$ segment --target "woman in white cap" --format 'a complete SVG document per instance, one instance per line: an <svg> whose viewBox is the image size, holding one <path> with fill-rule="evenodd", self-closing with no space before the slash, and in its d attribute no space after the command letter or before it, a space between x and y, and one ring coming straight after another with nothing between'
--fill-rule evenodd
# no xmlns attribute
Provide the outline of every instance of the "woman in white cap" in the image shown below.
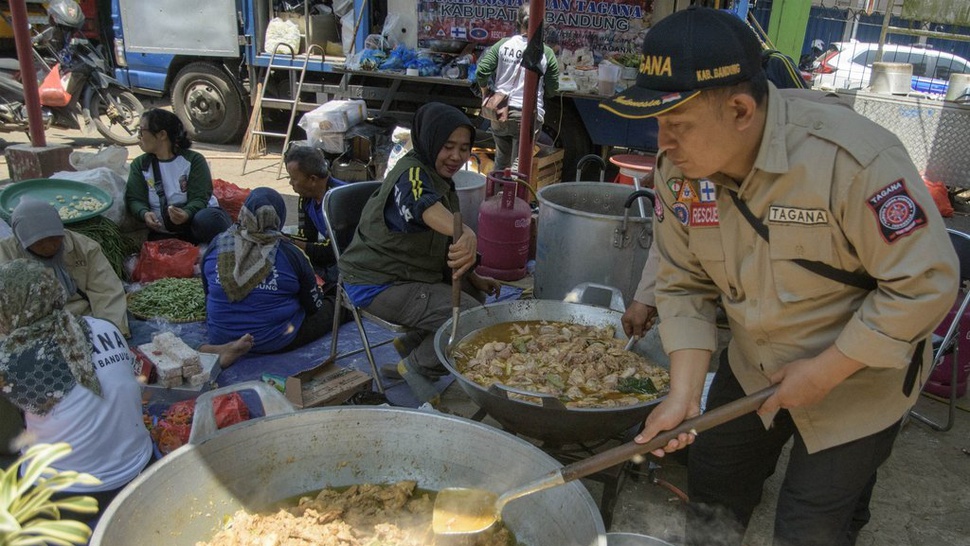
<svg viewBox="0 0 970 546"><path fill-rule="evenodd" d="M130 333L127 316L127 308L123 285L107 259L98 243L86 236L66 230L55 208L46 202L33 199L23 199L15 208L11 217L11 225L14 236L0 241L0 263L19 258L27 258L40 262L51 269L66 291L68 296L65 308L78 316L88 315L110 321L127 337Z"/></svg>

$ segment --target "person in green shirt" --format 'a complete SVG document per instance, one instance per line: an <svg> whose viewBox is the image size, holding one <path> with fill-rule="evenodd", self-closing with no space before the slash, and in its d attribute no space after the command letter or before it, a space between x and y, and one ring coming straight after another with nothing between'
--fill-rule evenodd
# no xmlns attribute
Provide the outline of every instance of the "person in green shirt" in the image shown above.
<svg viewBox="0 0 970 546"><path fill-rule="evenodd" d="M143 221L149 229L149 241L175 237L197 244L206 243L232 225L232 219L219 205L212 192L213 184L208 164L202 155L190 150L191 142L182 123L175 114L161 109L152 109L142 115L139 131L139 146L146 153L132 160L125 192L125 204L130 214Z"/></svg>

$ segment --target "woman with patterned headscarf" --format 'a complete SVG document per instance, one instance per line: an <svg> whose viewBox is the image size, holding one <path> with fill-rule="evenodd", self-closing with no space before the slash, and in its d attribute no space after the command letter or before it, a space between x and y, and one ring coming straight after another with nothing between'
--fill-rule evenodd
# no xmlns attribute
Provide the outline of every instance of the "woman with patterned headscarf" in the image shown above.
<svg viewBox="0 0 970 546"><path fill-rule="evenodd" d="M0 395L24 412L26 429L32 443L68 442L74 451L53 465L57 469L90 473L102 482L96 486L74 485L66 491L94 495L102 511L118 491L141 472L150 460L152 453L151 439L142 419L141 388L133 373L133 357L120 331L108 321L91 317L77 317L63 309L67 293L51 269L34 260L18 259L0 265Z"/></svg>
<svg viewBox="0 0 970 546"><path fill-rule="evenodd" d="M208 337L211 344L228 343L248 335L252 336L252 351L258 353L275 353L295 349L321 337L331 329L335 304L333 296L325 297L317 285L315 274L305 254L279 231L287 214L283 198L274 189L262 187L252 191L241 208L237 222L214 239L203 258L203 284L206 294Z"/></svg>

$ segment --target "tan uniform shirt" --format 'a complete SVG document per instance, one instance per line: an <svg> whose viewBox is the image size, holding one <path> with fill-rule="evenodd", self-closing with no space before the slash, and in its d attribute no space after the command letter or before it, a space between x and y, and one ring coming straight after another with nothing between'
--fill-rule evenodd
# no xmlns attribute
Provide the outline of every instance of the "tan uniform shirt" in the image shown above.
<svg viewBox="0 0 970 546"><path fill-rule="evenodd" d="M790 411L810 453L876 433L899 420L915 401L919 388L906 398L901 389L916 343L930 334L953 304L958 288L958 262L934 203L903 146L894 135L846 108L782 96L770 86L765 132L752 170L740 184L721 174L706 180L683 181L679 170L659 155L655 231L660 260L656 289L662 343L667 353L688 348L712 350L716 347L715 300L722 298L733 336L728 350L732 369L747 394L768 386L770 375L793 360L816 356L834 343L843 354L868 366L834 388L819 404ZM831 280L793 263L793 259L820 261L843 270L869 273L879 284L871 293ZM761 238L732 203L728 190L733 189L770 231L770 245ZM929 343L923 361L929 363Z"/></svg>
<svg viewBox="0 0 970 546"><path fill-rule="evenodd" d="M78 294L73 295L64 307L77 316L88 315L110 321L126 336L131 335L127 317L127 306L124 289L121 281L104 255L98 243L86 236L65 230L64 247L64 262L77 287L87 295L89 302ZM25 251L14 236L0 241L0 262L21 258L31 259L31 255Z"/></svg>

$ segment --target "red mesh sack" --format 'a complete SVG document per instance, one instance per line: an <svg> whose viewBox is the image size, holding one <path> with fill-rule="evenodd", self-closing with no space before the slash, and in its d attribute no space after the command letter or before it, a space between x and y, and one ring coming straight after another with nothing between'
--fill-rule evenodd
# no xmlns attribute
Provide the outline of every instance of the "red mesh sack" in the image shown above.
<svg viewBox="0 0 970 546"><path fill-rule="evenodd" d="M234 392L229 394L216 397L213 401L217 427L221 429L249 419L249 410L243 399L239 393Z"/></svg>
<svg viewBox="0 0 970 546"><path fill-rule="evenodd" d="M239 211L242 207L251 190L242 188L230 182L220 179L213 179L213 193L216 197L219 203L220 207L226 211L234 221L237 219Z"/></svg>
<svg viewBox="0 0 970 546"><path fill-rule="evenodd" d="M923 180L933 199L936 206L943 217L952 217L954 210L949 198L949 193L944 183L929 180L924 175Z"/></svg>
<svg viewBox="0 0 970 546"><path fill-rule="evenodd" d="M156 241L147 241L143 244L136 267L132 273L132 280L139 282L149 282L164 278L193 278L195 265L201 251L195 245L175 238Z"/></svg>
<svg viewBox="0 0 970 546"><path fill-rule="evenodd" d="M189 399L172 404L163 414L161 418L151 432L152 437L162 454L167 454L187 443L189 439L195 403L195 399Z"/></svg>

